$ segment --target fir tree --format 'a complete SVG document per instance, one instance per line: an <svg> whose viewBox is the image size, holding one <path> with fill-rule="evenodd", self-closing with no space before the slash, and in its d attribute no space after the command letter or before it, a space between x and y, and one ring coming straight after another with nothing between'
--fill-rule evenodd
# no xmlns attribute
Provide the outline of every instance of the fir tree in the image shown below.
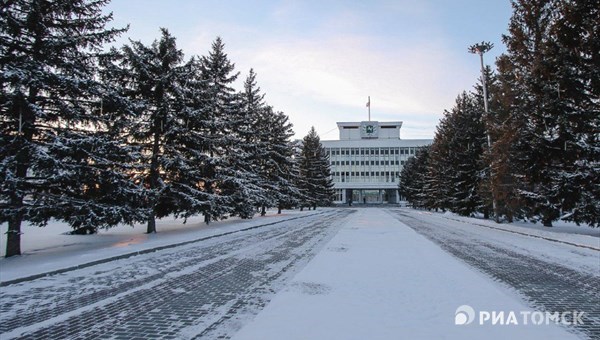
<svg viewBox="0 0 600 340"><path fill-rule="evenodd" d="M140 192L126 174L126 165L130 160L131 153L111 130L115 123L110 116L102 111L100 99L107 89L95 80L99 54L104 44L111 41L125 30L104 28L112 20L112 15L101 13L107 0L89 1L85 0L53 1L15 0L2 5L0 19L0 125L0 222L9 222L6 257L20 254L21 221L43 225L51 218L63 219L76 228L85 228L93 231L100 227L107 227L122 222L130 223L139 217L139 210L130 204Z"/></svg>
<svg viewBox="0 0 600 340"><path fill-rule="evenodd" d="M300 175L302 179L299 185L304 197L302 204L305 206L316 208L316 206L326 206L331 204L333 197L333 184L330 172L329 159L324 148L320 143L320 139L313 126L307 135L303 140L299 163Z"/></svg>
<svg viewBox="0 0 600 340"><path fill-rule="evenodd" d="M210 195L205 194L199 183L203 177L199 166L206 161L202 151L204 141L197 131L198 120L202 119L188 100L194 84L194 69L192 64L183 65L183 52L177 49L175 40L166 29L161 29L161 38L153 42L151 46L146 46L140 42L133 41L122 48L121 57L116 65L111 65L106 71L106 80L125 84L121 89L121 95L124 99L120 103L125 105L115 108L129 114L129 123L123 131L128 137L130 143L141 149L141 154L135 174L135 181L143 184L148 191L143 203L147 209L147 233L156 232L155 218L171 214L187 217L197 212L210 199Z"/></svg>
<svg viewBox="0 0 600 340"><path fill-rule="evenodd" d="M251 217L254 200L262 194L252 167L250 146L243 143L251 131L246 112L242 108L242 104L239 96L231 86L240 74L235 72L235 66L229 59L224 50L225 46L220 37L213 42L209 55L200 59L201 78L204 82L203 111L206 127L205 135L208 142L205 151L212 160L203 167L205 174L204 190L211 195L218 193L217 199L203 211L207 223L216 219L223 218L227 215L239 215L243 217Z"/></svg>
<svg viewBox="0 0 600 340"><path fill-rule="evenodd" d="M266 112L264 129L268 132L269 139L266 145L268 154L263 169L263 173L271 185L272 189L269 193L273 202L277 205L279 214L283 207L289 207L295 203L295 198L299 193L298 188L295 187L293 174L294 166L293 150L289 140L293 135L292 126L287 116L281 112L275 112L269 107ZM328 204L324 199L323 204Z"/></svg>
<svg viewBox="0 0 600 340"><path fill-rule="evenodd" d="M481 159L483 148L486 143L485 134L482 117L482 111L477 105L473 96L464 92L457 99L455 105L451 111L446 111L445 116L440 123L429 155L428 170L429 180L424 184L429 197L425 205L431 208L447 209L462 215L468 216L479 210L482 205L482 200L479 194L480 182L482 178L483 166Z"/></svg>
<svg viewBox="0 0 600 340"><path fill-rule="evenodd" d="M597 39L592 38L599 30L598 1L567 2L552 0L521 0L513 3L514 10L509 27L509 34L503 37L507 47L507 54L501 59L504 64L504 81L510 81L507 85L518 91L510 106L512 120L507 128L519 127L511 157L519 180L519 193L528 217L541 220L548 227L565 212L567 219L598 225L598 199L600 195L597 184L599 115L598 66L593 57L599 52Z"/></svg>
<svg viewBox="0 0 600 340"><path fill-rule="evenodd" d="M399 186L399 194L405 198L414 208L421 208L425 207L425 201L426 197L425 190L425 182L427 173L427 169L429 157L429 146L418 149L414 157L410 157L405 163L400 175Z"/></svg>
<svg viewBox="0 0 600 340"><path fill-rule="evenodd" d="M256 82L256 73L251 69L249 74L244 84L244 90L241 95L242 101L242 109L245 114L245 132L243 140L243 145L247 150L254 173L258 175L259 181L258 185L261 189L260 195L255 195L255 201L261 208L261 215L266 214L265 208L277 205L280 211L283 206L289 206L293 204L293 197L296 191L291 175L293 166L293 150L290 144L290 139L293 135L292 126L287 116L280 112L275 112L272 107L266 105L264 101L264 94L261 94Z"/></svg>
<svg viewBox="0 0 600 340"><path fill-rule="evenodd" d="M449 180L451 170L446 165L446 158L451 151L449 148L449 132L450 128L447 117L444 117L437 126L437 130L429 151L429 159L427 163L426 176L424 183L424 192L425 196L424 205L429 209L440 209L445 210L450 209L451 205L450 190L451 190ZM446 116L450 113L446 112Z"/></svg>
<svg viewBox="0 0 600 340"><path fill-rule="evenodd" d="M472 95L464 93L457 98L456 104L448 118L451 125L449 141L449 147L451 151L447 154L446 165L450 172L447 178L450 182L447 186L452 189L449 194L452 200L450 210L461 215L468 216L481 209L483 204L480 194L481 181L483 177L484 169L481 157L487 145L485 130L482 117L482 111L475 101Z"/></svg>
<svg viewBox="0 0 600 340"><path fill-rule="evenodd" d="M268 150L270 134L268 129L269 125L267 114L266 113L268 108L264 101L264 96L257 85L256 74L253 69L251 69L244 83L244 89L239 95L241 103L240 111L242 116L241 122L236 127L241 142L240 146L244 151L240 156L244 157L244 164L246 164L246 170L252 174L248 178L255 188L251 202L248 206L253 214L253 206L262 206L261 215L266 215L266 207L272 205L273 201L271 193L274 189L273 185L269 180L265 164L268 162Z"/></svg>

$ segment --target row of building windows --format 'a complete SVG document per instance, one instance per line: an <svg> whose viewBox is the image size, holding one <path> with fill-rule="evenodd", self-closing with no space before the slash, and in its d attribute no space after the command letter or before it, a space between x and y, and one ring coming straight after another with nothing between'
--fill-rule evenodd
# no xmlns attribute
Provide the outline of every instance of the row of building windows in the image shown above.
<svg viewBox="0 0 600 340"><path fill-rule="evenodd" d="M350 177L355 177L359 176L363 177L374 176L384 176L388 177L392 176L399 177L399 172L394 172L384 171L382 172L376 171L374 172L333 172L332 175L333 176Z"/></svg>
<svg viewBox="0 0 600 340"><path fill-rule="evenodd" d="M414 155L415 151L415 148L343 148L339 149L333 148L327 152L331 155L393 155Z"/></svg>
<svg viewBox="0 0 600 340"><path fill-rule="evenodd" d="M355 160L350 161L346 160L347 161L331 161L331 165L339 166L348 165L400 165L404 165L406 161L394 160L384 160L378 161L380 160L362 161L353 161Z"/></svg>

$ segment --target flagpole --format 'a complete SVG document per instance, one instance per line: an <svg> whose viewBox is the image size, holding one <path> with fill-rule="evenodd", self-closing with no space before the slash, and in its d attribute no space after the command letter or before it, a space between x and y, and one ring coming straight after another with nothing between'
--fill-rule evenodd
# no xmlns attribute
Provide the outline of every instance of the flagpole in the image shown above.
<svg viewBox="0 0 600 340"><path fill-rule="evenodd" d="M371 121L370 108L370 96L368 96L368 101L367 105L368 109L368 121Z"/></svg>

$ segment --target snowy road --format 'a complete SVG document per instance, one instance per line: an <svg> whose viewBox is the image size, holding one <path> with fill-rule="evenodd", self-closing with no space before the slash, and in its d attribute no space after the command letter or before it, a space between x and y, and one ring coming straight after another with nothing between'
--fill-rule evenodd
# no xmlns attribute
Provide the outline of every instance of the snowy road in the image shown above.
<svg viewBox="0 0 600 340"><path fill-rule="evenodd" d="M592 339L600 339L600 251L558 243L503 231L486 228L473 223L459 221L442 215L408 209L388 209L388 211L400 221L439 245L443 249L490 276L495 280L514 289L537 310L553 312L574 311L584 311L583 324L576 329Z"/></svg>
<svg viewBox="0 0 600 340"><path fill-rule="evenodd" d="M113 339L188 338L229 336L266 304L276 291L312 258L336 233L352 210L326 210L321 214L216 238L202 242L125 259L18 284L3 287L0 294L0 333L3 340L13 338L42 339L81 339L98 338Z"/></svg>

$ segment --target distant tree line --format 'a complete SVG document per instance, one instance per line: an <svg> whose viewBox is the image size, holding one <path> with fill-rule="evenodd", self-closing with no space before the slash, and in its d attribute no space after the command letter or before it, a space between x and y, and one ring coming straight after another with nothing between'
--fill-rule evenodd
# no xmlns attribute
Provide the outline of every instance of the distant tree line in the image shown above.
<svg viewBox="0 0 600 340"><path fill-rule="evenodd" d="M6 257L20 254L21 225L24 220L43 227L50 218L65 221L78 231L95 231L122 223L146 222L148 233L156 231L155 219L170 215L183 218L201 214L206 222L233 216L249 218L259 209L264 216L266 208L316 207L331 204L332 192L328 161L314 128L301 142L291 142L292 126L287 116L266 103L251 69L240 92L231 87L239 75L224 50L224 43L217 37L207 55L186 59L167 29L161 29L161 36L150 45L132 40L122 48L104 48L127 29L106 28L113 15L101 12L109 0L14 0L3 4L0 10L0 223L9 223Z"/></svg>
<svg viewBox="0 0 600 340"><path fill-rule="evenodd" d="M490 114L484 115L483 92L480 83L473 92L459 94L453 109L446 112L437 129L433 144L423 149L407 162L402 172L399 187L401 193L414 207L447 210L466 216L479 213L501 220L527 219L541 222L546 226L559 219L600 227L600 38L600 2L596 0L567 1L555 0L513 0L513 12L507 34L502 37L508 51L496 60L497 72L486 68ZM487 133L492 144L488 148Z"/></svg>

